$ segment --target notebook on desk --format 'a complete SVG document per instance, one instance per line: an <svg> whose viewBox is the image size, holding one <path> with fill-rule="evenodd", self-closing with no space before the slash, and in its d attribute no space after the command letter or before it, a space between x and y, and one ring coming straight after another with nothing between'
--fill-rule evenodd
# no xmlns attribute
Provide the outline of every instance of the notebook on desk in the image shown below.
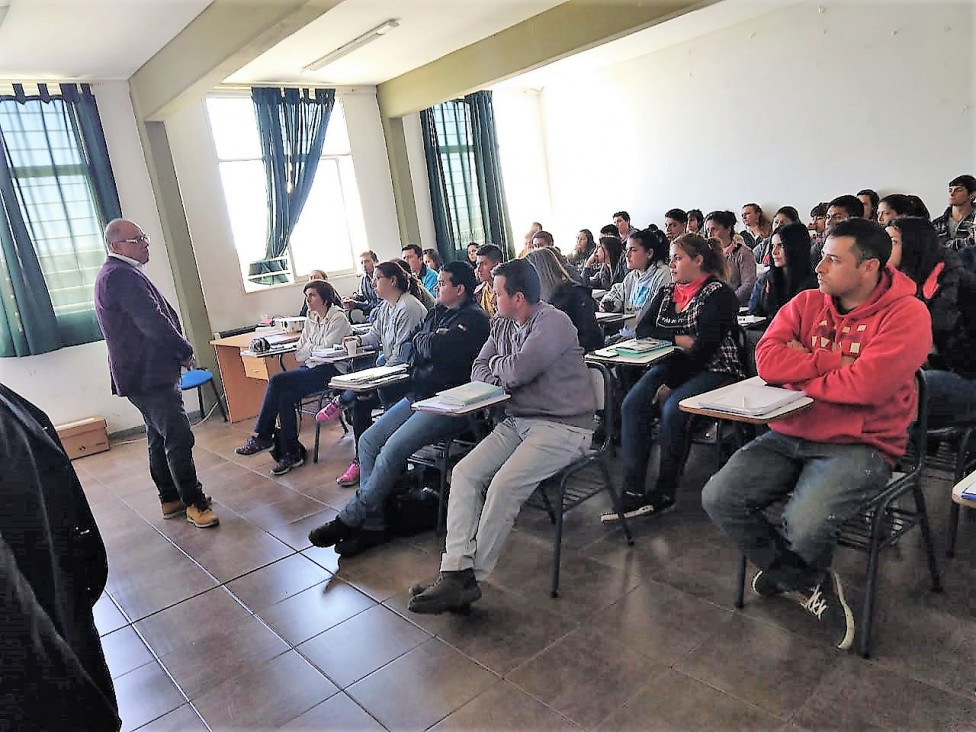
<svg viewBox="0 0 976 732"><path fill-rule="evenodd" d="M628 339L614 345L613 348L617 354L631 356L640 356L673 346L672 342L651 338Z"/></svg>
<svg viewBox="0 0 976 732"><path fill-rule="evenodd" d="M351 385L356 384L361 384L379 380L406 373L407 371L407 364L402 364L395 366L383 366L367 369L344 375L333 377L332 382L341 384L346 383Z"/></svg>
<svg viewBox="0 0 976 732"><path fill-rule="evenodd" d="M438 393L437 395L442 403L452 406L459 407L469 406L505 394L504 390L500 386L474 381Z"/></svg>
<svg viewBox="0 0 976 732"><path fill-rule="evenodd" d="M805 392L752 383L740 382L711 395L702 398L699 403L701 408L752 417L762 417L805 397Z"/></svg>

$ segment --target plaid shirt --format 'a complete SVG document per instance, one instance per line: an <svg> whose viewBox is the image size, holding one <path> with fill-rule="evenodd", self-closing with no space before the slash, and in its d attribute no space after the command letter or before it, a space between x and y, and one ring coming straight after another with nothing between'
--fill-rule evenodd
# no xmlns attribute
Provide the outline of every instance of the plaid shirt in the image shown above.
<svg viewBox="0 0 976 732"><path fill-rule="evenodd" d="M647 319L656 323L657 328L666 329L673 332L674 336L689 335L696 339L700 337L699 324L701 311L709 296L727 286L718 280L710 280L705 283L683 312L678 312L672 299L675 286L672 282L662 287L660 306L655 317ZM738 378L745 378L745 373L739 357L738 349L730 329L723 338L720 345L706 365L704 370L729 374Z"/></svg>
<svg viewBox="0 0 976 732"><path fill-rule="evenodd" d="M943 245L952 250L959 251L976 245L976 232L976 207L968 215L960 221L954 237L950 237L949 230L949 221L951 217L952 210L950 205L942 215L931 221Z"/></svg>

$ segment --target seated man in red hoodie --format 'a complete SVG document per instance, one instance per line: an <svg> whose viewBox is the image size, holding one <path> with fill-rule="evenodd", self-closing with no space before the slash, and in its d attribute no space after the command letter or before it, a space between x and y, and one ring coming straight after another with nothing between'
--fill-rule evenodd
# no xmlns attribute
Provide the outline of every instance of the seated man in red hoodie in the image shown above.
<svg viewBox="0 0 976 732"><path fill-rule="evenodd" d="M924 304L915 297L915 283L887 264L891 251L890 240L876 223L857 218L836 224L827 238L817 272L820 290L803 291L781 308L756 348L758 374L770 384L803 391L815 401L810 409L772 423L770 431L740 449L705 486L701 501L709 516L759 569L752 582L755 593L765 596L784 594L797 601L823 624L837 648L848 649L854 640L854 622L839 577L829 568L839 528L864 501L884 488L895 463L905 452L908 427L916 414L917 398L913 374L924 363L931 346L931 322ZM771 523L763 509L782 500L786 504L780 520Z"/></svg>

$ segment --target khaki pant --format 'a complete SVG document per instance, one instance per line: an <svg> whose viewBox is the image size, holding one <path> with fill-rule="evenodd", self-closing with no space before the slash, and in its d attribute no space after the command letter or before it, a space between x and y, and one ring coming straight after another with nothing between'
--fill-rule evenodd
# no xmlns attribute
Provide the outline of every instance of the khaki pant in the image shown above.
<svg viewBox="0 0 976 732"><path fill-rule="evenodd" d="M455 467L452 476L448 508L446 545L441 564L441 571L457 571L473 568L479 581L488 576L494 567L520 508L541 482L583 455L592 440L592 430L539 419L508 417L483 441Z"/></svg>

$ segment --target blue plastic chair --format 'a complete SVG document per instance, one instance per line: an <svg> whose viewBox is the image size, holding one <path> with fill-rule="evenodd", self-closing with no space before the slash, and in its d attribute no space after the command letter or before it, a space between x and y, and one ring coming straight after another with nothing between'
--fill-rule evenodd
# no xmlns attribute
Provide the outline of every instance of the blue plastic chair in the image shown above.
<svg viewBox="0 0 976 732"><path fill-rule="evenodd" d="M224 406L214 380L212 372L206 369L194 369L184 373L181 377L180 382L180 387L182 391L193 389L197 389L201 418L205 416L204 406L202 392L202 386L208 382L213 390L216 401L225 422L229 420Z"/></svg>

